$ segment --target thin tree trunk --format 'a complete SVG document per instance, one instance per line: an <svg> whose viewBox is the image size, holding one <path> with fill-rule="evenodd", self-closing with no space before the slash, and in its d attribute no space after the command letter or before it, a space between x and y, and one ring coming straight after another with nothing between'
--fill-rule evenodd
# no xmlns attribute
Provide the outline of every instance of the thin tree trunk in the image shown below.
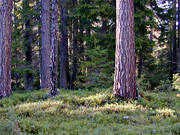
<svg viewBox="0 0 180 135"><path fill-rule="evenodd" d="M87 52L90 48L90 45L88 39L89 41L91 36L91 31L90 26L91 28L91 23L89 20L85 22L87 23L86 26L87 24L86 33L85 34L88 40L87 41L86 39L86 43L84 47L84 54L85 52L84 59L85 61L89 61L90 59L88 56ZM85 75L88 76L89 69L87 66L85 69Z"/></svg>
<svg viewBox="0 0 180 135"><path fill-rule="evenodd" d="M67 26L67 10L66 5L67 1L65 0L61 0L61 26L60 30L61 34L60 51L60 88L62 88L67 89L68 87L67 81L68 59L68 41Z"/></svg>
<svg viewBox="0 0 180 135"><path fill-rule="evenodd" d="M177 68L179 76L180 76L180 0L178 0L178 63L177 61L178 65L178 70Z"/></svg>
<svg viewBox="0 0 180 135"><path fill-rule="evenodd" d="M78 25L78 29L79 33L78 32L79 36L78 34L79 38L78 40L79 52L78 51L79 54L79 62L84 61L85 61L85 49L83 37L84 35L84 25L82 21L81 17L79 17ZM83 69L79 69L79 72L76 74L83 75Z"/></svg>
<svg viewBox="0 0 180 135"><path fill-rule="evenodd" d="M177 62L177 51L176 36L176 14L177 16L176 11L176 0L174 0L174 8L175 10L174 17L173 32L173 42L172 57L172 71L173 69L172 73L176 73L177 68L176 64L173 64Z"/></svg>
<svg viewBox="0 0 180 135"><path fill-rule="evenodd" d="M42 0L42 11L41 15L42 13L41 19L42 23L41 34L41 87L42 89L46 88L50 88L50 66L49 68L50 60L50 1L48 0Z"/></svg>
<svg viewBox="0 0 180 135"><path fill-rule="evenodd" d="M108 20L104 19L102 21L102 34L106 34L107 32L107 21Z"/></svg>
<svg viewBox="0 0 180 135"><path fill-rule="evenodd" d="M51 9L52 7L51 20L51 45L50 62L50 95L54 96L58 94L57 89L57 76L58 60L58 5L57 0L52 0L51 2L52 6Z"/></svg>
<svg viewBox="0 0 180 135"><path fill-rule="evenodd" d="M0 0L0 98L7 97L11 95L12 94L11 85L11 41L12 23L12 0Z"/></svg>
<svg viewBox="0 0 180 135"><path fill-rule="evenodd" d="M77 70L77 53L78 49L77 40L78 27L78 23L77 20L74 20L72 26L73 38L72 36L73 40L73 56L72 69L71 80L70 85L70 89L74 89L75 88L75 84L74 84L76 80ZM77 1L75 0L73 1L73 5L74 7L77 6Z"/></svg>
<svg viewBox="0 0 180 135"><path fill-rule="evenodd" d="M178 0L178 60L177 64L178 62L177 66L178 64L178 69L177 69L180 77L180 0Z"/></svg>
<svg viewBox="0 0 180 135"><path fill-rule="evenodd" d="M123 99L130 98L135 99L136 97L136 75L135 54L135 50L134 21L134 1L132 0L117 0L116 5L116 20L116 45L115 64L115 68L114 87L114 94L116 97L123 98Z"/></svg>
<svg viewBox="0 0 180 135"><path fill-rule="evenodd" d="M141 78L142 71L143 63L142 51L139 52L139 57L138 70L138 76L136 77Z"/></svg>
<svg viewBox="0 0 180 135"><path fill-rule="evenodd" d="M80 36L78 43L80 47L80 52L84 60L84 42L83 38L84 34L83 35L84 30L83 23L81 21L81 17L79 17L79 25L78 23L79 27L79 38Z"/></svg>

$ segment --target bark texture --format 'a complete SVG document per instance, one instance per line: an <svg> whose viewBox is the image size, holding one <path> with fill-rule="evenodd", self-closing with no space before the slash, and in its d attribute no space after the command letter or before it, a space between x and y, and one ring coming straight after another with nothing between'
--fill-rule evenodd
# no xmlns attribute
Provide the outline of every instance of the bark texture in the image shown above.
<svg viewBox="0 0 180 135"><path fill-rule="evenodd" d="M7 97L11 95L12 94L11 87L11 41L12 23L11 25L12 19L12 0L0 0L0 98Z"/></svg>
<svg viewBox="0 0 180 135"><path fill-rule="evenodd" d="M60 51L60 88L62 88L67 89L68 87L67 81L68 63L68 41L67 26L67 10L66 6L67 0L61 0L61 26L60 30L61 34Z"/></svg>
<svg viewBox="0 0 180 135"><path fill-rule="evenodd" d="M42 23L41 34L41 87L42 89L46 88L50 88L50 66L49 68L50 60L50 1L48 0L42 0L42 9L41 16L42 14L41 19Z"/></svg>
<svg viewBox="0 0 180 135"><path fill-rule="evenodd" d="M114 87L114 95L117 97L124 98L122 99L130 98L135 99L136 97L136 78L135 51L135 44L134 25L134 1L132 0L117 0L116 3L116 45L115 64L115 68Z"/></svg>
<svg viewBox="0 0 180 135"><path fill-rule="evenodd" d="M57 74L58 62L57 64L58 60L58 5L57 0L52 0L51 2L52 6L51 9L52 7L51 20L51 45L50 62L50 94L53 96L57 95Z"/></svg>

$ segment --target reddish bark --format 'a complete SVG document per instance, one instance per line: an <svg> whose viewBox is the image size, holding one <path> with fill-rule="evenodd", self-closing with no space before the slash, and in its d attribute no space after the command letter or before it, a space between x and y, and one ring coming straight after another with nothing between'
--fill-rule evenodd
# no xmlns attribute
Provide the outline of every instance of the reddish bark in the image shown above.
<svg viewBox="0 0 180 135"><path fill-rule="evenodd" d="M114 87L114 95L121 98L130 98L135 99L136 97L136 78L135 51L135 44L134 25L134 1L132 0L117 0L116 3L116 20L117 18L116 25L116 45L115 64L115 68Z"/></svg>
<svg viewBox="0 0 180 135"><path fill-rule="evenodd" d="M11 41L12 23L12 0L0 0L0 97L7 97L11 95L12 94L11 87Z"/></svg>

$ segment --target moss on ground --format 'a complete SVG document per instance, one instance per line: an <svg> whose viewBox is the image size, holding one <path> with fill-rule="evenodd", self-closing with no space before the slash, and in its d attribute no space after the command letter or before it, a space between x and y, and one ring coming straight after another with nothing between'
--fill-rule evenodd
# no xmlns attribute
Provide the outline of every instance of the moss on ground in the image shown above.
<svg viewBox="0 0 180 135"><path fill-rule="evenodd" d="M0 134L3 135L64 135L141 135L150 135L154 134L159 135L180 135L180 97L177 95L179 91L154 92L142 91L141 94L142 98L136 101L122 101L114 98L111 93L111 89L105 90L95 89L91 91L87 90L69 91L61 90L59 96L50 99L47 94L48 90L39 91L35 91L28 93L14 93L12 97L0 100Z"/></svg>

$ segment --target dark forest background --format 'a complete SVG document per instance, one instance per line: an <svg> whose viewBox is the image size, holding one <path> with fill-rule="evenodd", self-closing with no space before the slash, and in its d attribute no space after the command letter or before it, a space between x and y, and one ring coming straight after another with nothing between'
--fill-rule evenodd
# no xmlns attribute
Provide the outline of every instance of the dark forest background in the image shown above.
<svg viewBox="0 0 180 135"><path fill-rule="evenodd" d="M59 50L58 57L59 62L58 69L58 87L65 86L64 88L73 89L77 89L86 88L91 89L94 87L101 87L107 88L113 85L114 64L115 46L116 10L115 6L116 2L115 0L61 0L57 5L65 5L58 8L58 28L59 30L58 43L65 41L68 47L68 55ZM163 0L134 0L135 12L135 36L137 76L141 87L145 87L146 90L159 89L167 84L171 84L173 79L173 75L179 71L178 66L178 49L179 39L177 34L178 32L178 25L177 20L178 12L175 0L171 0L167 1ZM12 41L12 90L27 90L40 89L41 61L41 13L41 0L25 0L21 1L15 0L13 3L13 36ZM66 84L60 84L60 62L62 56L67 57L67 65L64 70L66 73L67 81L63 82ZM62 14L67 19L64 26L62 26ZM67 32L65 36L61 34L61 29L66 29Z"/></svg>

